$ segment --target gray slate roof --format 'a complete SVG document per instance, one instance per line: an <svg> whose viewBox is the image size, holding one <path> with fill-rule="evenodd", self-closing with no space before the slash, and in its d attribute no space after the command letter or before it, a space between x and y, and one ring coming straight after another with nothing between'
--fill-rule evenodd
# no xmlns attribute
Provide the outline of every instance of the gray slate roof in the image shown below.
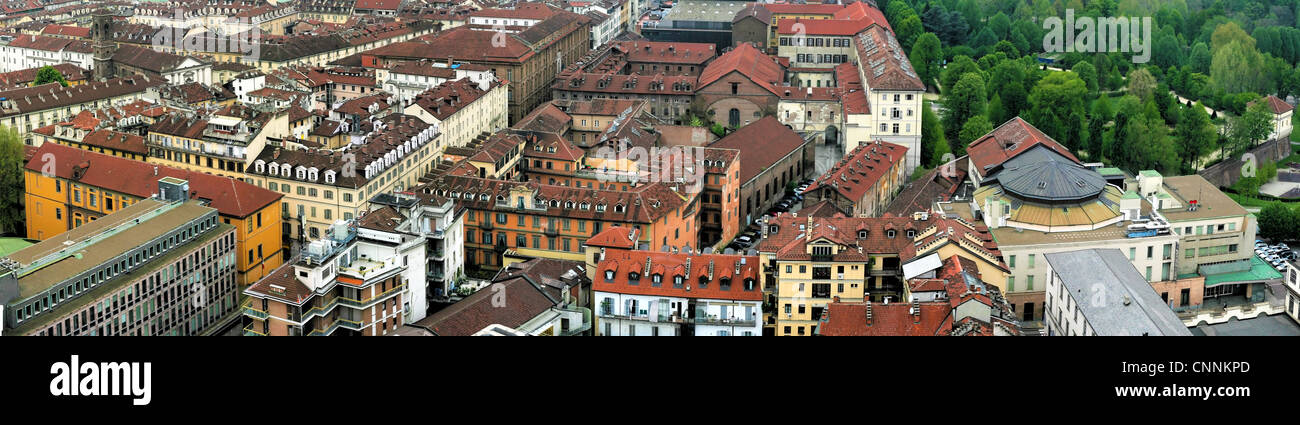
<svg viewBox="0 0 1300 425"><path fill-rule="evenodd" d="M1097 335L1149 335L1190 336L1191 332L1167 305L1121 251L1117 249L1089 249L1076 251L1044 254L1046 260Z"/></svg>
<svg viewBox="0 0 1300 425"><path fill-rule="evenodd" d="M1063 156L1044 145L1039 145L1005 162L1000 171L989 177L989 180L996 180L1004 190L1024 198L1049 202L1075 201L1095 197L1105 189L1106 181L1098 172L1086 168L1072 160Z"/></svg>

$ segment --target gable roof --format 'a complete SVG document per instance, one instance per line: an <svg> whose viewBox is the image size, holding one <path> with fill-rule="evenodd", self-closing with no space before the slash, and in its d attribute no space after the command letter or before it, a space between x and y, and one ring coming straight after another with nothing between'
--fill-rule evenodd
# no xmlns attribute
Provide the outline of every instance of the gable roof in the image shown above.
<svg viewBox="0 0 1300 425"><path fill-rule="evenodd" d="M763 171L806 144L806 140L772 116L766 116L710 144L711 148L728 148L740 150L740 182L744 184L756 177Z"/></svg>
<svg viewBox="0 0 1300 425"><path fill-rule="evenodd" d="M557 304L538 287L521 276L495 282L492 286L503 290L480 290L432 315L414 324L440 336L469 336L493 324L498 324L514 329L543 313ZM506 308L499 308L493 300L495 294L504 294Z"/></svg>
<svg viewBox="0 0 1300 425"><path fill-rule="evenodd" d="M973 172L982 177L1008 160L1028 150L1032 147L1041 144L1045 145L1065 157L1077 163L1080 161L1063 146L1018 116L1009 120L988 133L969 144L967 151L970 160L974 165L975 169L967 171Z"/></svg>
<svg viewBox="0 0 1300 425"><path fill-rule="evenodd" d="M759 257L753 256L714 254L695 254L621 250L607 250L605 256L598 264L592 290L611 293L704 299L751 301L762 301L763 295L760 280L761 274ZM683 276L683 284L678 288L673 281L674 276ZM632 285L629 277L633 272L639 276L637 283ZM655 274L662 275L661 282L656 286L652 281ZM724 290L721 285L722 279L730 279L730 286ZM748 280L754 284L747 290L744 283ZM701 277L709 284L700 287ZM606 279L607 272L612 272L612 279Z"/></svg>
<svg viewBox="0 0 1300 425"><path fill-rule="evenodd" d="M45 164L39 160L46 153L52 154L59 160L54 162L54 174L62 178L112 191L126 194L141 198L149 198L158 193L157 181L165 176L189 181L191 198L208 200L210 206L224 216L246 217L281 199L283 195L236 179L199 172L160 166L139 161L84 150L53 143L45 143L38 150L34 158L25 165L29 171L42 171Z"/></svg>
<svg viewBox="0 0 1300 425"><path fill-rule="evenodd" d="M704 87L733 72L738 72L755 83L774 93L777 93L775 85L783 83L785 75L785 67L750 44L746 43L739 45L710 62L700 74L698 87Z"/></svg>

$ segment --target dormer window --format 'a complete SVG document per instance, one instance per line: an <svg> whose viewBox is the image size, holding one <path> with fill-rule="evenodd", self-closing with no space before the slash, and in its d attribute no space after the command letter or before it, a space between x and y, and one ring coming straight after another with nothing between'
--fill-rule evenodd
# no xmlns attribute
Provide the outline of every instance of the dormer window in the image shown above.
<svg viewBox="0 0 1300 425"><path fill-rule="evenodd" d="M615 204L614 211L617 213L621 213L625 212L625 206L621 204L617 204L616 206Z"/></svg>
<svg viewBox="0 0 1300 425"><path fill-rule="evenodd" d="M605 278L606 282L613 282L615 274L616 273L612 270L609 270L605 271Z"/></svg>
<svg viewBox="0 0 1300 425"><path fill-rule="evenodd" d="M585 211L590 209L590 203L583 201L580 205L580 209Z"/></svg>
<svg viewBox="0 0 1300 425"><path fill-rule="evenodd" d="M255 168L257 173L264 173L265 171L265 162L261 160L259 160L255 162Z"/></svg>
<svg viewBox="0 0 1300 425"><path fill-rule="evenodd" d="M336 179L336 175L335 171L331 170L329 170L325 172L325 182L329 184L331 184L335 183Z"/></svg>
<svg viewBox="0 0 1300 425"><path fill-rule="evenodd" d="M896 231L894 230L890 230L886 231L886 236L891 239L895 238L896 234Z"/></svg>
<svg viewBox="0 0 1300 425"><path fill-rule="evenodd" d="M507 201L505 197L501 195L497 195L496 198L496 203L500 205L507 205Z"/></svg>
<svg viewBox="0 0 1300 425"><path fill-rule="evenodd" d="M779 227L778 225L770 225L769 228L769 233L774 234L778 233Z"/></svg>
<svg viewBox="0 0 1300 425"><path fill-rule="evenodd" d="M574 207L574 203L571 201L567 201L566 200L564 209L571 209Z"/></svg>
<svg viewBox="0 0 1300 425"><path fill-rule="evenodd" d="M596 211L599 212L604 212L606 209L606 205L602 204L598 204L597 206L596 204Z"/></svg>
<svg viewBox="0 0 1300 425"><path fill-rule="evenodd" d="M755 287L755 283L754 279L750 278L746 278L745 281L745 285L744 290L747 291L753 291Z"/></svg>
<svg viewBox="0 0 1300 425"><path fill-rule="evenodd" d="M720 282L720 289L724 291L728 291L730 290L731 282L731 278L725 277L721 279L720 278L719 284Z"/></svg>
<svg viewBox="0 0 1300 425"><path fill-rule="evenodd" d="M858 239L866 239L868 236L869 232L866 230L859 230L857 234Z"/></svg>
<svg viewBox="0 0 1300 425"><path fill-rule="evenodd" d="M306 171L305 167L303 167L299 166L298 168L297 166L295 177L299 180L304 180L306 177Z"/></svg>
<svg viewBox="0 0 1300 425"><path fill-rule="evenodd" d="M653 274L652 277L653 286L657 287L661 285L663 276L660 274Z"/></svg>
<svg viewBox="0 0 1300 425"><path fill-rule="evenodd" d="M680 275L674 275L673 278L673 287L678 289L682 288L684 281L684 277Z"/></svg>
<svg viewBox="0 0 1300 425"><path fill-rule="evenodd" d="M699 289L707 289L708 287L709 279L707 275L701 275L698 280L698 285Z"/></svg>
<svg viewBox="0 0 1300 425"><path fill-rule="evenodd" d="M486 202L490 200L490 195L486 194L488 193L482 193L484 194L480 194L479 199L481 201ZM469 198L472 199L472 196Z"/></svg>
<svg viewBox="0 0 1300 425"><path fill-rule="evenodd" d="M909 229L906 232L907 237L910 238L915 238L916 232L915 230Z"/></svg>
<svg viewBox="0 0 1300 425"><path fill-rule="evenodd" d="M628 275L628 280L630 285L636 285L639 283L640 275L639 273L635 272L630 272Z"/></svg>
<svg viewBox="0 0 1300 425"><path fill-rule="evenodd" d="M314 182L318 180L319 176L317 169L313 168L307 171L307 176L309 180Z"/></svg>

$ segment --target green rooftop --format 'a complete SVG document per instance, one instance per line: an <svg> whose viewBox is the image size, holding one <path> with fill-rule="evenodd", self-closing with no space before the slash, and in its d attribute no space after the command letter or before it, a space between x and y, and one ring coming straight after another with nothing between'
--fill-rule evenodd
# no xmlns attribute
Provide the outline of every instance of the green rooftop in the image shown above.
<svg viewBox="0 0 1300 425"><path fill-rule="evenodd" d="M1120 169L1113 167L1104 167L1102 168L1098 168L1097 171L1100 174L1104 176L1117 175L1125 175Z"/></svg>
<svg viewBox="0 0 1300 425"><path fill-rule="evenodd" d="M1136 192L1132 191L1127 191L1123 194L1122 199L1143 199Z"/></svg>
<svg viewBox="0 0 1300 425"><path fill-rule="evenodd" d="M1244 269L1240 266L1234 267L1225 264L1224 272L1217 272L1219 264L1202 266L1202 270L1210 272L1205 274L1205 286L1210 287L1222 284L1257 282L1282 278L1282 274L1257 256L1251 256L1249 269ZM1228 271L1231 269L1238 269L1235 271Z"/></svg>
<svg viewBox="0 0 1300 425"><path fill-rule="evenodd" d="M33 245L33 243L29 242L23 238L10 237L8 238L0 238L0 257L4 257L12 253Z"/></svg>
<svg viewBox="0 0 1300 425"><path fill-rule="evenodd" d="M1148 177L1161 177L1160 173L1154 170L1143 170L1139 172L1140 175Z"/></svg>

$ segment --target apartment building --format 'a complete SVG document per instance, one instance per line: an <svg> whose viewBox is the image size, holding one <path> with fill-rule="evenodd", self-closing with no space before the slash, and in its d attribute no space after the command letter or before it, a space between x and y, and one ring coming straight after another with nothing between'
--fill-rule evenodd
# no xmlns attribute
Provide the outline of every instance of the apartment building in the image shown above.
<svg viewBox="0 0 1300 425"><path fill-rule="evenodd" d="M238 310L236 274L235 227L221 222L217 211L195 200L185 201L183 186L163 185L160 198L141 200L108 216L0 258L0 300L5 306L4 334L55 336L90 335L202 335L220 331L232 323Z"/></svg>
<svg viewBox="0 0 1300 425"><path fill-rule="evenodd" d="M646 184L624 191L558 186L528 182L519 182L449 175L436 177L416 190L461 200L468 210L465 221L466 265L469 270L495 271L504 265L506 257L525 258L537 257L579 261L583 259L582 242L609 227L619 225L639 229L638 246L650 249L683 249L695 243L698 226L696 222L697 196L678 190L666 183Z"/></svg>
<svg viewBox="0 0 1300 425"><path fill-rule="evenodd" d="M492 134L506 127L508 112L508 86L497 82L489 82L486 89L468 77L444 82L413 97L403 112L438 128L443 132L435 144L435 151L448 147L466 147L477 137L486 134Z"/></svg>
<svg viewBox="0 0 1300 425"><path fill-rule="evenodd" d="M242 292L249 298L240 308L245 319L243 336L380 336L395 331L404 324L410 310L412 277L407 274L410 264L394 254L391 247L380 244L367 243L358 238L358 223L354 220L340 220L330 225L325 236L304 246L302 253Z"/></svg>
<svg viewBox="0 0 1300 425"><path fill-rule="evenodd" d="M438 62L455 61L467 62L488 68L499 79L509 84L509 123L515 123L550 97L552 84L557 74L567 66L585 55L589 49L589 17L545 6L551 15L532 25L503 32L477 30L468 25L407 42L394 43L361 53L363 67L385 68L392 62L426 60ZM524 13L517 10L496 12L508 14Z"/></svg>
<svg viewBox="0 0 1300 425"><path fill-rule="evenodd" d="M31 133L34 129L70 120L84 110L95 110L108 107L125 105L144 98L147 88L168 84L165 80L150 78L146 76L131 76L90 83L74 87L61 87L57 82L39 86L0 91L0 119L0 123L25 135L24 143L34 146L37 140Z"/></svg>
<svg viewBox="0 0 1300 425"><path fill-rule="evenodd" d="M39 142L35 144L41 146L47 143L58 144L75 148L134 160L143 161L148 157L148 149L145 143L145 137L134 134L105 129L96 130L77 125L73 122L61 123L34 129L35 137Z"/></svg>
<svg viewBox="0 0 1300 425"><path fill-rule="evenodd" d="M451 199L420 193L376 194L371 200L371 210L360 217L359 233L362 243L370 243L393 248L392 256L401 255L408 268L407 274L413 283L410 289L408 323L413 323L426 317L431 303L446 302L454 297L465 275L464 264L464 242L463 221L465 210Z"/></svg>
<svg viewBox="0 0 1300 425"><path fill-rule="evenodd" d="M843 136L845 150L863 143L880 140L905 146L909 151L908 164L914 168L919 165L920 151L922 95L925 89L891 30L881 25L872 25L853 36L854 58L851 63L843 63L833 68L838 86L846 90L842 95L845 112Z"/></svg>
<svg viewBox="0 0 1300 425"><path fill-rule="evenodd" d="M813 333L817 336L1019 336L1021 331L1016 317L997 286L983 281L976 265L969 259L954 255L946 258L935 269L936 275L930 278L910 279L907 284L906 302L874 303L869 300L858 303L841 302L836 297L823 312Z"/></svg>
<svg viewBox="0 0 1300 425"><path fill-rule="evenodd" d="M7 72L65 64L70 64L85 69L92 69L94 62L94 50L93 45L90 41L40 35L30 35L24 34L15 36L7 43L0 43L0 72Z"/></svg>
<svg viewBox="0 0 1300 425"><path fill-rule="evenodd" d="M881 216L906 179L906 159L907 147L878 141L870 144L863 144L854 148L827 172L820 177L805 190L805 202L812 203L819 200L831 201L838 209L859 217Z"/></svg>
<svg viewBox="0 0 1300 425"><path fill-rule="evenodd" d="M39 148L33 159L27 163L25 173L25 199L27 234L32 239L46 240L91 223L146 199L156 196L165 183L182 184L187 188L187 198L196 199L217 210L221 221L235 227L236 281L241 286L249 285L282 263L284 250L280 235L281 194L262 189L237 179L149 164L54 144L47 144ZM50 163L42 160L48 156L55 159Z"/></svg>
<svg viewBox="0 0 1300 425"><path fill-rule="evenodd" d="M600 250L592 256L599 262L588 266L597 270L592 286L596 322L596 336L761 336L763 298L760 266L756 256L654 252L629 250L598 246L588 242L588 250Z"/></svg>
<svg viewBox="0 0 1300 425"><path fill-rule="evenodd" d="M1057 336L1192 336L1187 327L1156 293L1120 249L1094 249L1049 253L1044 255L1049 270L1046 288L1046 317L1044 321L1048 335Z"/></svg>
<svg viewBox="0 0 1300 425"><path fill-rule="evenodd" d="M387 70L376 70L376 74L381 79L383 90L393 94L403 101L409 101L419 94L435 88L447 82L467 79L471 81L481 90L490 90L495 82L501 85L489 69L481 65L463 62L459 63L420 61L391 63Z"/></svg>
<svg viewBox="0 0 1300 425"><path fill-rule="evenodd" d="M289 133L287 112L260 112L256 109L239 104L235 104L204 115L176 112L155 121L149 128L146 142L150 149L149 162L166 166L244 179L249 163L264 150L270 138L287 137Z"/></svg>
<svg viewBox="0 0 1300 425"><path fill-rule="evenodd" d="M286 238L302 240L320 238L336 220L352 220L366 210L367 199L377 194L402 191L415 186L419 178L431 170L438 153L433 142L440 136L437 128L409 115L391 114L366 125L370 129L356 138L355 142L338 149L290 149L278 146L265 149L252 162L252 166L244 170L253 185L284 194L282 206L283 232Z"/></svg>

